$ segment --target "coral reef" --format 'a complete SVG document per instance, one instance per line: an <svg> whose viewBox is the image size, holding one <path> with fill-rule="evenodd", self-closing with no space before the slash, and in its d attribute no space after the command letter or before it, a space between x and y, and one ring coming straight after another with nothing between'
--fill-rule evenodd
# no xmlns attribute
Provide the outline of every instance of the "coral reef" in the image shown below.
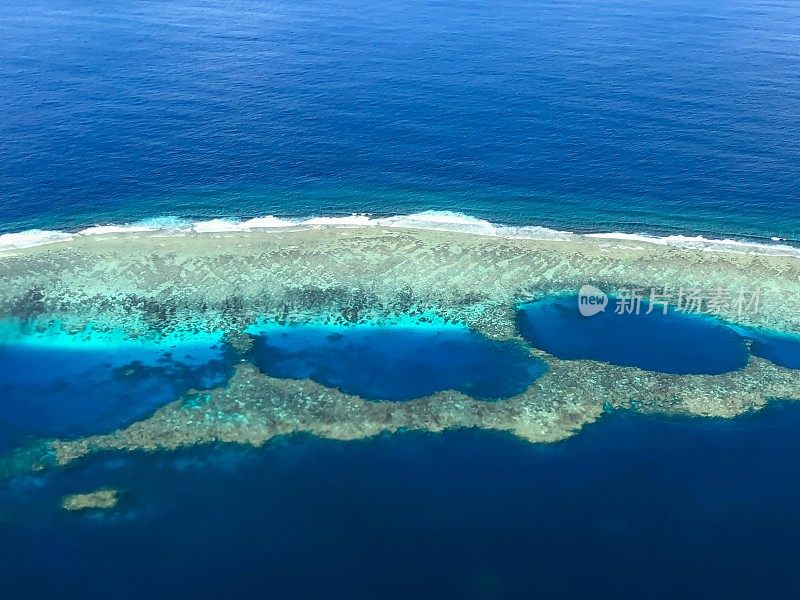
<svg viewBox="0 0 800 600"><path fill-rule="evenodd" d="M361 322L407 314L423 319L432 311L443 318L463 322L497 339L515 336L513 307L517 302L577 289L590 282L609 292L621 288L762 289L759 313L742 315L723 310L721 318L749 325L800 333L800 261L797 257L694 250L641 242L634 246L583 236L574 236L568 241L496 238L451 232L366 227L349 229L327 228L285 232L239 232L228 234L189 234L163 237L123 234L111 237L87 236L64 243L19 250L0 256L0 318L18 318L34 329L56 322L62 327L77 331L90 322L97 327L124 327L130 336L158 336L168 332L194 329L240 331L255 320Z"/></svg>
<svg viewBox="0 0 800 600"><path fill-rule="evenodd" d="M260 445L276 436L305 431L326 438L352 440L405 429L437 432L448 428L471 427L508 431L531 442L552 442L565 439L612 408L634 408L641 411L723 417L731 417L764 405L771 398L800 400L800 371L780 368L762 359L752 358L745 369L721 375L668 375L590 361L561 361L542 354L550 369L521 395L497 402L478 401L458 392L444 392L406 402L374 402L340 392L308 380L277 379L264 375L249 363L242 363L228 384L216 389L190 392L180 399L159 409L149 418L112 433L71 440L55 440L48 442L55 463L62 466L90 453L107 450L160 450L216 442Z"/></svg>
<svg viewBox="0 0 800 600"><path fill-rule="evenodd" d="M103 489L88 493L68 495L62 500L62 507L68 511L77 511L89 509L110 509L115 507L118 503L119 499L117 490Z"/></svg>
<svg viewBox="0 0 800 600"><path fill-rule="evenodd" d="M800 261L796 257L695 250L641 242L634 246L583 236L571 236L569 241L493 238L450 232L374 228L315 230L162 236L125 235L77 238L71 242L16 251L0 257L0 318L15 320L24 331L32 333L55 327L76 335L85 330L124 330L129 337L179 336L183 332L221 332L241 361L229 383L215 389L190 392L145 419L113 432L78 439L42 440L0 462L0 474L65 465L92 452L108 450L154 450L217 442L259 445L276 436L300 432L346 440L406 429L437 431L461 426L508 431L533 442L552 442L566 438L611 408L729 418L764 405L771 398L800 399L800 373L752 356L744 369L720 375L669 375L585 360L563 361L534 349L530 352L546 362L549 370L520 395L497 402L483 402L452 391L404 402L374 402L308 381L277 379L262 374L245 359L252 342L245 330L257 321L347 323L400 319L458 321L496 339L518 339L515 307L524 300L575 290L589 281L607 291L635 287L762 289L760 311L743 314L724 309L719 316L737 324L800 332Z"/></svg>

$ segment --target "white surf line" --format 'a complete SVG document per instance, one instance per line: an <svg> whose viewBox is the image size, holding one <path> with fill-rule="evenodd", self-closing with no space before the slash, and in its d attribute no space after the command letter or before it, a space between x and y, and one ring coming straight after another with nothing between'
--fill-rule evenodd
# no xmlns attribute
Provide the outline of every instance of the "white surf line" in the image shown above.
<svg viewBox="0 0 800 600"><path fill-rule="evenodd" d="M643 243L714 252L800 257L800 248L784 244L770 244L730 239L719 240L696 236L671 235L662 237L618 232L605 232L578 234L536 226L515 226L498 224L459 213L443 211L427 211L418 213L375 218L368 214L354 214L347 216L324 216L299 219L288 219L271 216L256 217L244 220L219 218L193 222L174 217L157 218L124 225L96 225L73 232L36 229L0 235L0 251L7 256L8 252L48 244L67 242L85 236L98 236L102 239L117 239L121 236L138 233L154 237L193 234L234 234L239 232L303 230L321 228L351 228L370 227L403 228L463 233L491 237L548 241L574 241L580 237ZM780 238L772 237L772 241L785 241Z"/></svg>

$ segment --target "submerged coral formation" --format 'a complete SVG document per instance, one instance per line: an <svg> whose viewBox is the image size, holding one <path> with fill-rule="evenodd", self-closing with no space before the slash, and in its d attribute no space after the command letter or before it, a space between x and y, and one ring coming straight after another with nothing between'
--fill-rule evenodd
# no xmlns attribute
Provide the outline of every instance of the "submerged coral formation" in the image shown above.
<svg viewBox="0 0 800 600"><path fill-rule="evenodd" d="M26 249L0 259L4 287L0 294L0 317L16 319L32 332L53 326L79 332L89 323L95 330L124 328L129 336L162 336L187 330L222 331L241 361L229 383L210 390L193 390L144 419L113 432L76 439L42 441L13 455L4 463L6 473L66 464L90 453L107 450L157 450L219 441L259 445L278 435L305 432L346 441L406 429L437 431L460 426L508 431L533 442L561 441L611 408L631 408L652 412L728 417L762 406L771 398L800 399L800 373L752 356L744 368L719 375L671 375L587 360L561 360L535 349L530 352L547 363L548 371L520 395L492 403L449 390L406 402L374 402L307 380L276 379L263 374L245 358L252 342L245 329L256 321L352 323L396 319L458 321L496 339L518 339L515 308L521 301L574 290L590 282L608 291L633 287L762 289L760 311L741 314L723 307L720 316L736 323L800 332L800 260L792 257L688 250L644 243L635 246L575 235L568 241L491 238L447 232L366 228L154 237L81 238L66 244Z"/></svg>
<svg viewBox="0 0 800 600"><path fill-rule="evenodd" d="M522 394L506 400L486 403L456 392L443 392L408 402L373 402L306 380L276 379L262 374L249 363L243 363L226 386L206 391L194 391L155 412L154 416L112 433L73 440L58 440L49 442L57 464L63 465L92 452L107 450L170 449L202 443L227 442L260 445L278 435L305 431L326 438L352 440L405 429L437 432L448 428L473 427L508 431L532 442L552 442L568 437L584 425L593 422L608 408L636 408L643 411L729 417L763 406L770 398L800 399L800 371L780 368L762 359L752 358L745 369L721 375L705 376L668 375L588 361L561 361L544 355L550 370Z"/></svg>
<svg viewBox="0 0 800 600"><path fill-rule="evenodd" d="M68 511L77 511L89 509L110 509L115 507L118 503L118 490L103 489L88 493L68 495L62 500L62 507Z"/></svg>

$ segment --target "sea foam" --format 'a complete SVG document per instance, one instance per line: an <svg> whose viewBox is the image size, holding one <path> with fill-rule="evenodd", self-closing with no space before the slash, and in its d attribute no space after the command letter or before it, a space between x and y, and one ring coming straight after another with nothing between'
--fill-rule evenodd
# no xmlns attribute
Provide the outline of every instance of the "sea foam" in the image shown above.
<svg viewBox="0 0 800 600"><path fill-rule="evenodd" d="M800 248L783 244L771 244L729 239L718 240L706 238L702 236L693 236L672 235L659 237L640 234L632 234L617 232L611 233L589 233L584 235L589 238L628 241L642 242L652 244L707 251L778 256L795 256L800 257ZM771 238L774 242L776 238Z"/></svg>
<svg viewBox="0 0 800 600"><path fill-rule="evenodd" d="M34 229L16 233L8 233L0 235L0 250L9 250L26 248L74 239L77 235L65 232Z"/></svg>
<svg viewBox="0 0 800 600"><path fill-rule="evenodd" d="M404 228L463 233L480 236L555 241L574 241L582 237L643 243L714 252L800 257L800 248L782 243L767 243L729 239L713 239L678 235L656 236L638 233L606 232L579 234L537 226L518 226L499 224L460 213L445 211L425 211L413 214L377 217L367 214L354 214L343 216L322 216L292 219L269 216L256 217L244 220L221 218L198 221L190 221L172 216L155 218L128 224L99 224L73 232L42 230L37 229L0 235L0 252L70 241L83 236L102 236L115 237L136 234L155 236L183 234L232 234L240 232L303 230L322 228L359 228L363 227ZM771 238L773 242L786 240Z"/></svg>

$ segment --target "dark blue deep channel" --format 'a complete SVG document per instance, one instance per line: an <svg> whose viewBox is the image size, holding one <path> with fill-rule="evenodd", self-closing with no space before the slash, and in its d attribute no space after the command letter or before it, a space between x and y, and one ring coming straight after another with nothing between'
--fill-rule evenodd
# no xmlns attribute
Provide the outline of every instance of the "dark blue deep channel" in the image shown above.
<svg viewBox="0 0 800 600"><path fill-rule="evenodd" d="M344 392L375 400L406 400L426 396L442 390L457 390L477 398L492 399L512 396L523 391L547 369L543 362L530 356L528 350L517 343L493 341L465 327L448 325L387 326L365 325L345 327L333 326L269 326L256 336L253 353L254 361L264 373L275 377L301 379L309 378Z"/></svg>
<svg viewBox="0 0 800 600"><path fill-rule="evenodd" d="M170 453L136 453L96 456L58 473L33 475L0 485L0 598L113 597L419 598L796 598L800 587L800 469L800 405L775 403L758 413L731 420L660 418L628 413L611 414L561 444L533 445L504 434L465 430L434 434L407 433L354 442L321 441L304 435L276 440L260 450L220 445ZM66 514L58 508L62 494L92 490L104 485L123 489L121 505L107 513Z"/></svg>

